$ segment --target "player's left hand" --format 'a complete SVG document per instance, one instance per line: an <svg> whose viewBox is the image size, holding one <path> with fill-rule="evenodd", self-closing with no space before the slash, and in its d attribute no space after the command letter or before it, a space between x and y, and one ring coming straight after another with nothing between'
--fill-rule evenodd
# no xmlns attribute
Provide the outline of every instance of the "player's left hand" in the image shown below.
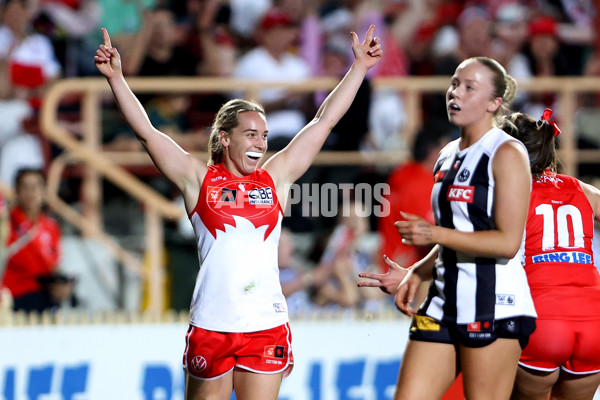
<svg viewBox="0 0 600 400"><path fill-rule="evenodd" d="M352 38L352 48L355 58L355 62L362 64L368 69L369 69L376 65L382 57L383 53L382 45L381 45L379 37L374 37L375 26L371 25L366 33L364 41L361 44L358 37L355 32L351 32Z"/></svg>
<svg viewBox="0 0 600 400"><path fill-rule="evenodd" d="M396 221L394 225L395 225L402 238L402 243L406 245L421 246L435 244L433 236L435 226L430 223L421 217L410 213L401 212L401 214L404 219L403 221Z"/></svg>

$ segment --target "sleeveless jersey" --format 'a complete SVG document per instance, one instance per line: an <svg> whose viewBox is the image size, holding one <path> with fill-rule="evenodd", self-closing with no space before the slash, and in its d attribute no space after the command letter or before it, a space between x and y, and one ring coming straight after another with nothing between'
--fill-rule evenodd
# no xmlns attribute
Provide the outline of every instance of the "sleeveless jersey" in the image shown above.
<svg viewBox="0 0 600 400"><path fill-rule="evenodd" d="M594 262L592 247L594 224L593 210L577 179L564 175L554 175L544 174L540 179L533 182L529 213L526 226L526 233L520 252L539 317L547 319L595 319L600 317L600 276Z"/></svg>
<svg viewBox="0 0 600 400"><path fill-rule="evenodd" d="M200 266L192 299L190 324L207 330L227 332L249 332L269 329L288 322L287 305L280 286L278 264L278 249L283 213L275 192L273 180L265 170L258 169L250 175L241 178L232 174L221 165L210 165L201 187L198 202L190 217L198 243L198 251Z"/></svg>
<svg viewBox="0 0 600 400"><path fill-rule="evenodd" d="M520 316L536 316L525 273L518 257L510 259L479 257L440 246L428 297L423 307L427 315L442 321L461 324ZM496 151L503 144L514 139L498 128L492 128L479 140L464 150L459 149L460 138L448 144L442 151L434 169L434 186L432 192L432 206L437 225L465 232L491 230L495 228L493 216L495 183L492 171L492 161Z"/></svg>

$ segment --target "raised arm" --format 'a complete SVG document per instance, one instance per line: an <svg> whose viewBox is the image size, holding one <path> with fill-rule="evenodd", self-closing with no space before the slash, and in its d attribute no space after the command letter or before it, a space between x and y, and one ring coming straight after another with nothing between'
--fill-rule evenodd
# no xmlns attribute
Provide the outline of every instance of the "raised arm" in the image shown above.
<svg viewBox="0 0 600 400"><path fill-rule="evenodd" d="M161 173L177 186L183 194L188 212L194 207L197 201L202 181L207 171L207 166L185 151L168 136L154 128L150 122L144 109L129 87L123 75L121 65L121 59L117 49L112 47L108 32L103 27L104 44L100 45L94 58L95 64L98 69L107 79L119 107L124 117L146 150Z"/></svg>
<svg viewBox="0 0 600 400"><path fill-rule="evenodd" d="M600 190L594 186L580 181L583 190L592 208L594 215L594 219L600 223Z"/></svg>
<svg viewBox="0 0 600 400"><path fill-rule="evenodd" d="M312 121L307 124L294 138L288 146L268 160L264 166L274 179L276 186L293 182L301 176L309 167L320 150L330 132L348 110L368 70L377 64L382 55L382 50L377 37L373 37L375 27L371 26L367 32L364 40L361 44L356 33L352 32L352 48L355 59L349 70L341 81L323 102Z"/></svg>
<svg viewBox="0 0 600 400"><path fill-rule="evenodd" d="M525 151L521 145L511 141L502 145L498 150L492 161L492 168L495 181L494 202L494 215L495 229L475 232L465 232L432 225L420 217L404 213L405 221L399 221L395 224L403 239L403 243L409 245L422 245L439 244L457 251L468 253L476 256L498 258L513 258L521 245L528 210L531 186L531 176L529 170L529 162Z"/></svg>

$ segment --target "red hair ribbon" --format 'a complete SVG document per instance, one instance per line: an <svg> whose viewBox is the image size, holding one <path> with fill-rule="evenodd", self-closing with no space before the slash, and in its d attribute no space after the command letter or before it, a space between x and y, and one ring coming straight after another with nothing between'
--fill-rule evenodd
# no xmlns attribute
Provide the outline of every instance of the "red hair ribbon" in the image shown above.
<svg viewBox="0 0 600 400"><path fill-rule="evenodd" d="M553 111L549 108L546 108L543 113L541 120L545 120L546 121L553 127L554 135L554 136L558 136L561 132L561 131L555 122L549 120L552 115Z"/></svg>

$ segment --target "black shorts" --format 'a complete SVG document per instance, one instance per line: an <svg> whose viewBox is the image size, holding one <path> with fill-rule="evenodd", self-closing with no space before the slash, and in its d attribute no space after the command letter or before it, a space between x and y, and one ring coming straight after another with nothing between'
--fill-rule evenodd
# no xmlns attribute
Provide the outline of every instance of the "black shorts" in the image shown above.
<svg viewBox="0 0 600 400"><path fill-rule="evenodd" d="M452 344L455 346L462 345L467 347L476 348L487 346L492 343L498 338L517 339L522 349L527 345L530 336L536 328L535 318L526 316L517 316L504 319L500 319L485 321L479 321L468 324L458 324L450 322L439 321L430 317L420 311L413 317L410 329L409 336L410 340Z"/></svg>

